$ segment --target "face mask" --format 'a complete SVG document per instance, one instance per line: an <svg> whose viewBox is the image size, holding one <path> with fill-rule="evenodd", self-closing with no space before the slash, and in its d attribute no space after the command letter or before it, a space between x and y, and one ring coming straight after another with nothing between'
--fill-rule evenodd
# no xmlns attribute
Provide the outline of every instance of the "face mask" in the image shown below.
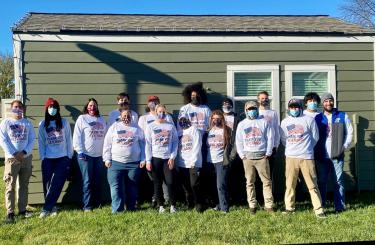
<svg viewBox="0 0 375 245"><path fill-rule="evenodd" d="M222 120L220 119L213 119L213 125L217 127L221 127L222 125Z"/></svg>
<svg viewBox="0 0 375 245"><path fill-rule="evenodd" d="M307 109L314 111L316 111L318 107L318 106L317 102L308 102L307 105Z"/></svg>
<svg viewBox="0 0 375 245"><path fill-rule="evenodd" d="M131 120L131 118L126 116L127 117L122 118L122 120L125 125L129 125Z"/></svg>
<svg viewBox="0 0 375 245"><path fill-rule="evenodd" d="M165 119L166 117L166 116L165 112L160 112L162 113L157 113L158 120L159 119Z"/></svg>
<svg viewBox="0 0 375 245"><path fill-rule="evenodd" d="M22 109L14 108L16 109L11 109L11 113L15 116L18 117L22 117L23 115L23 110Z"/></svg>
<svg viewBox="0 0 375 245"><path fill-rule="evenodd" d="M92 107L94 108L87 108L88 113L91 115L95 115L97 110L96 107Z"/></svg>
<svg viewBox="0 0 375 245"><path fill-rule="evenodd" d="M190 127L191 126L190 122L186 120L181 120L183 121L179 121L179 124L182 129L186 129Z"/></svg>
<svg viewBox="0 0 375 245"><path fill-rule="evenodd" d="M199 105L200 104L199 99L200 98L196 96L192 96L194 97L191 97L191 103L194 105Z"/></svg>
<svg viewBox="0 0 375 245"><path fill-rule="evenodd" d="M153 111L154 109L155 111L156 103L152 101L148 103L148 105L149 109Z"/></svg>
<svg viewBox="0 0 375 245"><path fill-rule="evenodd" d="M129 102L125 101L126 102L120 102L117 104L121 107L130 105L129 104Z"/></svg>
<svg viewBox="0 0 375 245"><path fill-rule="evenodd" d="M269 99L266 99L260 102L260 103L263 107L267 107L271 104L270 103Z"/></svg>
<svg viewBox="0 0 375 245"><path fill-rule="evenodd" d="M233 111L233 108L229 106L223 106L222 109L224 113L229 113Z"/></svg>
<svg viewBox="0 0 375 245"><path fill-rule="evenodd" d="M300 110L298 109L289 109L289 114L293 117L298 117L300 114Z"/></svg>
<svg viewBox="0 0 375 245"><path fill-rule="evenodd" d="M247 116L252 119L254 119L258 117L258 111L256 110L251 110L247 111Z"/></svg>
<svg viewBox="0 0 375 245"><path fill-rule="evenodd" d="M48 110L48 114L52 116L55 116L57 113L57 109L53 107L49 107Z"/></svg>

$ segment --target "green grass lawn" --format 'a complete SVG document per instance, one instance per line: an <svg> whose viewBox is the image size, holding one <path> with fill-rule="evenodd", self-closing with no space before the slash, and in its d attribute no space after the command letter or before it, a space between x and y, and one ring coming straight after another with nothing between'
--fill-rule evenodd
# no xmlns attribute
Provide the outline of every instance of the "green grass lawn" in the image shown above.
<svg viewBox="0 0 375 245"><path fill-rule="evenodd" d="M176 214L159 214L147 205L143 205L141 211L111 215L109 204L91 213L84 213L76 207L63 206L57 217L49 217L43 220L38 218L39 211L31 218L23 220L17 219L16 223L9 225L0 223L0 244L116 244L213 244L242 244L257 243L261 244L288 243L306 243L375 240L375 193L364 193L359 196L348 196L348 211L338 215L334 214L332 207L328 210L328 218L321 220L316 219L309 203L297 203L298 210L295 214L287 216L281 214L282 203L277 203L278 212L272 215L268 214L264 211L260 211L254 216L250 215L246 207L232 207L230 213L224 214L210 210L202 214L192 211L182 210ZM1 218L5 217L4 200L4 183L0 181L1 198L0 202ZM3 173L3 167L1 167L0 172ZM40 207L36 208L40 211Z"/></svg>

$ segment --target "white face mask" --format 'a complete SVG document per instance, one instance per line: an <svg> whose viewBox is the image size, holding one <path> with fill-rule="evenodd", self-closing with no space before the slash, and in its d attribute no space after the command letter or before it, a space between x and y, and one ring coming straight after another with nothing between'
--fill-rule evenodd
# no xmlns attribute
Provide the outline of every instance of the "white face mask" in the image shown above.
<svg viewBox="0 0 375 245"><path fill-rule="evenodd" d="M223 106L222 109L224 113L229 113L233 111L233 108L229 106Z"/></svg>
<svg viewBox="0 0 375 245"><path fill-rule="evenodd" d="M49 107L48 110L48 114L52 116L55 116L57 113L57 109L52 107Z"/></svg>

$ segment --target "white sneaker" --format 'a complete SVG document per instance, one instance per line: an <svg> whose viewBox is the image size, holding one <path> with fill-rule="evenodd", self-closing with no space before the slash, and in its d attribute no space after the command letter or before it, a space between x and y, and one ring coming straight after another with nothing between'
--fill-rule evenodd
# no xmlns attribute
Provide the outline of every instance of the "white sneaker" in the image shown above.
<svg viewBox="0 0 375 245"><path fill-rule="evenodd" d="M171 205L170 208L170 213L176 213L177 211L176 207L173 205Z"/></svg>
<svg viewBox="0 0 375 245"><path fill-rule="evenodd" d="M51 212L43 210L40 214L39 217L40 218L42 219L47 217L47 216L51 215Z"/></svg>
<svg viewBox="0 0 375 245"><path fill-rule="evenodd" d="M53 207L53 208L50 215L53 216L57 216L58 209L56 208L58 207Z"/></svg>
<svg viewBox="0 0 375 245"><path fill-rule="evenodd" d="M159 209L159 213L165 213L166 211L166 209L162 206L160 206Z"/></svg>

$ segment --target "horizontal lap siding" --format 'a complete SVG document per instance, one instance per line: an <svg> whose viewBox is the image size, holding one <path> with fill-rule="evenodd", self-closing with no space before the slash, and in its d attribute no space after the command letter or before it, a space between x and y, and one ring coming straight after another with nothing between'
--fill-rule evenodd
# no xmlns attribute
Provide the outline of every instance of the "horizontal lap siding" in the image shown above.
<svg viewBox="0 0 375 245"><path fill-rule="evenodd" d="M176 116L182 104L181 90L188 84L197 81L202 81L209 92L210 107L213 109L220 108L220 101L226 93L226 65L267 64L280 64L281 115L284 115L285 97L284 66L296 64L336 64L337 70L338 107L351 115L356 112L360 117L360 141L358 147L360 151L359 158L361 162L359 172L362 179L360 186L364 189L375 189L375 170L373 166L375 141L374 88L374 56L372 43L218 43L127 43L116 43L26 42L23 47L24 65L25 96L27 105L27 113L36 128L43 115L43 104L48 96L52 96L60 102L63 116L69 118L72 126L88 97L95 97L98 101L101 112L105 117L115 106L115 97L119 92L126 91L130 94L133 108L143 115L147 96L156 93L167 106L168 111ZM40 184L40 164L37 150L34 151L35 176L31 190L31 202L40 202L42 197L35 185ZM352 155L347 152L345 170L347 174L347 184L354 189L352 177L354 173L351 161ZM280 167L275 180L276 189L282 190L284 174Z"/></svg>

